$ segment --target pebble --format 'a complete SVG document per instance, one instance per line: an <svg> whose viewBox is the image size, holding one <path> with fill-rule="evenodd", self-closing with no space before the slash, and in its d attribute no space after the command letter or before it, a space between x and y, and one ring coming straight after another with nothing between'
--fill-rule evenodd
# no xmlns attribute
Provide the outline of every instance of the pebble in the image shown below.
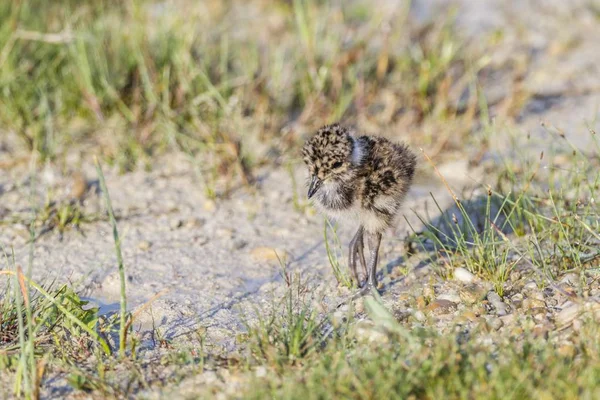
<svg viewBox="0 0 600 400"><path fill-rule="evenodd" d="M460 299L465 303L470 305L478 302L482 300L485 296L485 290L477 284L469 284L462 288L459 292Z"/></svg>
<svg viewBox="0 0 600 400"><path fill-rule="evenodd" d="M209 238L203 235L196 235L198 236L194 236L193 239L194 244L201 246L205 245L206 244L210 241Z"/></svg>
<svg viewBox="0 0 600 400"><path fill-rule="evenodd" d="M516 316L515 318L515 314L510 314L506 315L499 317L502 321L505 326L511 325L515 322Z"/></svg>
<svg viewBox="0 0 600 400"><path fill-rule="evenodd" d="M461 299L458 294L452 293L444 293L446 294L442 294L437 297L438 300L446 300L455 303L460 303L461 301Z"/></svg>
<svg viewBox="0 0 600 400"><path fill-rule="evenodd" d="M180 219L173 219L172 221L171 219L169 226L170 224L170 229L173 230L180 228L182 225L183 227L183 221Z"/></svg>
<svg viewBox="0 0 600 400"><path fill-rule="evenodd" d="M143 251L148 251L150 248L152 244L149 241L143 240L139 242L137 246L138 248L139 249Z"/></svg>
<svg viewBox="0 0 600 400"><path fill-rule="evenodd" d="M457 304L454 302L447 300L437 299L431 303L427 306L427 310L436 314L447 314L456 310Z"/></svg>
<svg viewBox="0 0 600 400"><path fill-rule="evenodd" d="M435 297L435 293L434 289L430 286L425 286L423 289L423 293L422 293L425 298L427 298L431 299Z"/></svg>
<svg viewBox="0 0 600 400"><path fill-rule="evenodd" d="M404 303L407 302L412 299L412 295L409 293L400 293L397 298L397 301L400 302Z"/></svg>
<svg viewBox="0 0 600 400"><path fill-rule="evenodd" d="M547 321L546 312L544 311L538 313L533 316L534 320L539 323Z"/></svg>
<svg viewBox="0 0 600 400"><path fill-rule="evenodd" d="M359 323L356 327L355 332L357 339L365 341L371 343L384 344L388 342L389 340L388 336L375 328L373 325L366 323Z"/></svg>
<svg viewBox="0 0 600 400"><path fill-rule="evenodd" d="M269 247L257 247L251 250L250 254L255 261L263 262L272 261L279 261L279 260L283 261L287 257L287 253L285 250Z"/></svg>
<svg viewBox="0 0 600 400"><path fill-rule="evenodd" d="M523 300L523 308L527 310L530 310L538 308L543 308L546 306L544 301L533 298L527 298Z"/></svg>
<svg viewBox="0 0 600 400"><path fill-rule="evenodd" d="M337 328L341 327L343 323L345 323L347 319L348 313L347 311L343 312L345 311L338 310L332 314L331 322L334 327Z"/></svg>
<svg viewBox="0 0 600 400"><path fill-rule="evenodd" d="M215 235L220 238L228 239L232 239L234 235L234 231L232 229L226 228L219 228L215 231Z"/></svg>
<svg viewBox="0 0 600 400"><path fill-rule="evenodd" d="M559 282L565 284L572 286L573 286L577 285L580 280L580 278L578 274L574 273L567 273L560 278Z"/></svg>
<svg viewBox="0 0 600 400"><path fill-rule="evenodd" d="M539 291L540 290L537 290L530 292L528 296L529 298L541 301L544 301L545 298L543 292Z"/></svg>
<svg viewBox="0 0 600 400"><path fill-rule="evenodd" d="M520 280L521 279L521 275L519 271L514 271L510 274L510 278L509 278L511 282L516 282Z"/></svg>
<svg viewBox="0 0 600 400"><path fill-rule="evenodd" d="M267 371L266 367L262 366L258 366L255 371L255 376L258 378L263 378L267 376Z"/></svg>
<svg viewBox="0 0 600 400"><path fill-rule="evenodd" d="M565 328L571 325L575 319L579 316L580 312L580 305L576 303L570 302L572 301L567 301L562 307L561 311L556 315L555 320L559 329Z"/></svg>
<svg viewBox="0 0 600 400"><path fill-rule="evenodd" d="M500 318L494 317L496 318L492 318L489 322L490 326L493 330L498 331L503 326L503 322Z"/></svg>
<svg viewBox="0 0 600 400"><path fill-rule="evenodd" d="M184 226L187 228L197 228L201 227L205 224L205 220L201 218L195 217L187 219Z"/></svg>
<svg viewBox="0 0 600 400"><path fill-rule="evenodd" d="M523 294L519 293L517 293L511 297L511 301L513 305L517 308L519 308L522 306L524 297Z"/></svg>
<svg viewBox="0 0 600 400"><path fill-rule="evenodd" d="M212 200L209 199L204 202L203 207L206 211L210 212L214 212L216 209L216 203Z"/></svg>
<svg viewBox="0 0 600 400"><path fill-rule="evenodd" d="M496 315L501 316L503 316L509 314L509 308L502 300L498 294L492 291L488 292L487 297L488 301L493 305L496 310Z"/></svg>
<svg viewBox="0 0 600 400"><path fill-rule="evenodd" d="M166 200L164 203L165 210L170 213L179 211L179 203L174 200Z"/></svg>
<svg viewBox="0 0 600 400"><path fill-rule="evenodd" d="M81 172L78 171L73 173L72 177L70 197L74 199L78 200L82 200L87 191L88 187L88 183L85 177Z"/></svg>
<svg viewBox="0 0 600 400"><path fill-rule="evenodd" d="M247 246L248 242L242 239L241 239L237 238L239 239L234 239L231 243L231 249L234 250L239 250Z"/></svg>
<svg viewBox="0 0 600 400"><path fill-rule="evenodd" d="M564 328L573 325L574 330L578 330L581 326L581 321L578 317L584 313L589 313L591 317L595 318L596 320L600 320L600 304L595 302L589 302L581 304L568 301L563 304L561 311L556 315L555 320L559 328Z"/></svg>
<svg viewBox="0 0 600 400"><path fill-rule="evenodd" d="M475 275L466 269L461 267L459 267L454 270L454 279L464 283L472 283L475 279Z"/></svg>
<svg viewBox="0 0 600 400"><path fill-rule="evenodd" d="M218 381L218 377L215 371L207 371L202 374L203 379L204 378L204 383L209 384L214 383Z"/></svg>
<svg viewBox="0 0 600 400"><path fill-rule="evenodd" d="M427 305L427 304L426 300L424 296L418 296L416 299L416 304L419 309L424 309Z"/></svg>
<svg viewBox="0 0 600 400"><path fill-rule="evenodd" d="M468 310L470 311L466 311L462 314L462 318L468 321L474 322L477 318L477 315L472 311Z"/></svg>
<svg viewBox="0 0 600 400"><path fill-rule="evenodd" d="M426 320L426 316L425 315L422 311L418 310L413 315L416 320L420 322L422 322Z"/></svg>

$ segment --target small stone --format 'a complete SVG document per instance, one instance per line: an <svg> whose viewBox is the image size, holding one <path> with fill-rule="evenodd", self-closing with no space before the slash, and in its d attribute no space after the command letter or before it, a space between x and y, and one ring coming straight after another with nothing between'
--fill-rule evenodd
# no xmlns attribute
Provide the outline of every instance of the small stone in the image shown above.
<svg viewBox="0 0 600 400"><path fill-rule="evenodd" d="M492 318L489 322L490 326L493 330L497 331L503 326L503 322L500 318L494 317L496 318Z"/></svg>
<svg viewBox="0 0 600 400"><path fill-rule="evenodd" d="M455 303L460 303L461 301L461 299L457 294L453 293L443 293L445 294L441 294L436 298L439 300L446 300Z"/></svg>
<svg viewBox="0 0 600 400"><path fill-rule="evenodd" d="M152 244L149 241L143 240L139 242L137 246L138 248L139 249L143 251L148 251L150 248Z"/></svg>
<svg viewBox="0 0 600 400"><path fill-rule="evenodd" d="M528 296L529 298L534 299L540 301L544 301L545 298L543 292L542 292L538 290L534 290L536 291L531 291Z"/></svg>
<svg viewBox="0 0 600 400"><path fill-rule="evenodd" d="M538 289L536 281L530 280L523 286L523 290L529 290L531 291L536 290Z"/></svg>
<svg viewBox="0 0 600 400"><path fill-rule="evenodd" d="M431 303L427 306L427 310L436 314L447 314L456 310L457 306L454 302L447 300L437 299Z"/></svg>
<svg viewBox="0 0 600 400"><path fill-rule="evenodd" d="M332 325L337 328L341 326L345 321L346 323L348 313L340 310L334 312L331 319Z"/></svg>
<svg viewBox="0 0 600 400"><path fill-rule="evenodd" d="M461 267L459 267L454 270L454 279L464 283L472 283L475 279L475 275L466 269Z"/></svg>
<svg viewBox="0 0 600 400"><path fill-rule="evenodd" d="M546 322L547 321L546 312L538 312L540 313L536 313L533 317L534 320L538 323Z"/></svg>
<svg viewBox="0 0 600 400"><path fill-rule="evenodd" d="M203 235L198 235L193 237L193 243L197 245L202 246L208 243L209 242L209 238Z"/></svg>
<svg viewBox="0 0 600 400"><path fill-rule="evenodd" d="M520 280L521 279L521 275L520 272L516 271L514 271L510 274L510 278L509 278L511 282L516 282Z"/></svg>
<svg viewBox="0 0 600 400"><path fill-rule="evenodd" d="M492 291L490 291L489 293L488 291L487 297L488 301L493 304L495 303L502 302L502 300L500 296L496 293Z"/></svg>
<svg viewBox="0 0 600 400"><path fill-rule="evenodd" d="M487 301L481 301L481 302L474 304L471 309L478 317L487 313L487 311L486 307Z"/></svg>
<svg viewBox="0 0 600 400"><path fill-rule="evenodd" d="M71 186L71 190L70 194L72 199L78 200L82 200L87 191L88 187L88 183L85 177L81 172L78 171L73 173L72 178Z"/></svg>
<svg viewBox="0 0 600 400"><path fill-rule="evenodd" d="M407 293L400 293L397 298L397 301L400 302L405 303L412 299L413 297L411 294Z"/></svg>
<svg viewBox="0 0 600 400"><path fill-rule="evenodd" d="M577 290L571 286L567 284L561 283L560 286L561 291L562 289L562 294L561 292L557 292L554 297L559 297L559 298L564 295L565 296L569 296L567 297L573 298L577 297Z"/></svg>
<svg viewBox="0 0 600 400"><path fill-rule="evenodd" d="M460 299L465 303L469 305L476 303L484 299L486 294L483 288L476 284L468 284L463 287L459 292Z"/></svg>
<svg viewBox="0 0 600 400"><path fill-rule="evenodd" d="M580 276L578 274L574 273L567 273L560 278L559 282L568 285L572 286L576 286L580 280Z"/></svg>
<svg viewBox="0 0 600 400"><path fill-rule="evenodd" d="M231 242L231 246L232 250L239 250L247 246L247 241L237 238L239 239L235 239Z"/></svg>
<svg viewBox="0 0 600 400"><path fill-rule="evenodd" d="M180 211L179 207L180 205L180 203L178 201L174 200L166 200L164 204L165 210L169 213L174 213Z"/></svg>
<svg viewBox="0 0 600 400"><path fill-rule="evenodd" d="M474 312L470 311L465 311L462 315L463 318L468 321L472 322L476 320L477 319L477 315Z"/></svg>
<svg viewBox="0 0 600 400"><path fill-rule="evenodd" d="M515 314L509 314L507 315L506 315L499 317L502 321L505 327L506 326L511 325L515 322L516 316L515 318Z"/></svg>
<svg viewBox="0 0 600 400"><path fill-rule="evenodd" d="M174 219L172 220L171 220L169 225L170 225L171 230L174 230L180 228L182 225L183 227L183 221L180 219Z"/></svg>
<svg viewBox="0 0 600 400"><path fill-rule="evenodd" d="M215 231L215 235L220 238L227 239L232 239L234 235L234 231L232 229L226 228L220 228Z"/></svg>
<svg viewBox="0 0 600 400"><path fill-rule="evenodd" d="M263 366L258 366L255 371L255 376L258 378L263 378L267 376L267 368Z"/></svg>
<svg viewBox="0 0 600 400"><path fill-rule="evenodd" d="M523 294L519 293L517 293L511 297L511 301L513 305L517 308L519 308L522 306L523 300L524 299Z"/></svg>
<svg viewBox="0 0 600 400"><path fill-rule="evenodd" d="M432 299L435 297L435 293L434 289L430 286L425 286L423 289L423 293L422 293L425 298Z"/></svg>
<svg viewBox="0 0 600 400"><path fill-rule="evenodd" d="M281 260L283 262L287 256L287 254L285 250L268 247L257 247L252 250L250 254L255 261L264 262L273 261L277 261Z"/></svg>
<svg viewBox="0 0 600 400"><path fill-rule="evenodd" d="M523 308L527 310L530 310L539 308L543 308L546 306L544 301L539 300L532 298L525 298L523 302Z"/></svg>
<svg viewBox="0 0 600 400"><path fill-rule="evenodd" d="M383 344L387 343L389 340L388 336L375 328L371 323L362 322L357 324L355 332L357 339L365 341L370 343Z"/></svg>
<svg viewBox="0 0 600 400"><path fill-rule="evenodd" d="M416 304L419 309L424 309L427 305L427 304L426 300L424 296L418 296L416 299Z"/></svg>
<svg viewBox="0 0 600 400"><path fill-rule="evenodd" d="M496 315L501 316L509 314L509 308L502 300L498 294L492 291L489 291L487 297L488 301L493 305L496 310Z"/></svg>
<svg viewBox="0 0 600 400"><path fill-rule="evenodd" d="M426 316L425 315L422 311L418 310L413 315L416 320L420 322L422 322L426 320Z"/></svg>
<svg viewBox="0 0 600 400"><path fill-rule="evenodd" d="M216 203L212 200L209 199L204 202L203 207L206 211L210 212L214 212L216 209Z"/></svg>
<svg viewBox="0 0 600 400"><path fill-rule="evenodd" d="M579 315L581 311L581 308L579 304L571 302L572 301L567 301L562 307L561 311L556 315L555 320L559 329L565 328L571 325L573 322Z"/></svg>
<svg viewBox="0 0 600 400"><path fill-rule="evenodd" d="M193 217L195 218L191 218L185 221L185 227L188 228L197 228L201 227L205 224L205 220L201 218Z"/></svg>

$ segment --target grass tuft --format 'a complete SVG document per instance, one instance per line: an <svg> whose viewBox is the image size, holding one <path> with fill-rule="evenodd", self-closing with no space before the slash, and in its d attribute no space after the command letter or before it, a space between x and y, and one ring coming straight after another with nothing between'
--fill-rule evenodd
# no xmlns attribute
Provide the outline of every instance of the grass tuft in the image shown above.
<svg viewBox="0 0 600 400"><path fill-rule="evenodd" d="M342 246L335 228L327 218L324 223L324 228L323 233L327 256L334 275L339 285L352 289L356 286L351 277L347 266L345 267L341 265L340 258L343 259ZM332 245L329 243L328 230L332 232Z"/></svg>
<svg viewBox="0 0 600 400"><path fill-rule="evenodd" d="M97 159L95 159L96 168L100 184L104 197L112 229L119 274L120 280L120 316L119 339L119 354L121 358L125 357L126 346L127 313L126 284L126 280L124 264L121 249L121 244L116 221L109 194L101 167Z"/></svg>

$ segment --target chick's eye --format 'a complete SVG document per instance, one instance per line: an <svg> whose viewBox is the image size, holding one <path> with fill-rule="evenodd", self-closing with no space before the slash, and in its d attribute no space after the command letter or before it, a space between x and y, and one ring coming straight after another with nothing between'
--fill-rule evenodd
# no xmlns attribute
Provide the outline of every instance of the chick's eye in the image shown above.
<svg viewBox="0 0 600 400"><path fill-rule="evenodd" d="M335 162L332 166L333 169L337 169L341 167L342 167L343 163L338 161L339 162Z"/></svg>

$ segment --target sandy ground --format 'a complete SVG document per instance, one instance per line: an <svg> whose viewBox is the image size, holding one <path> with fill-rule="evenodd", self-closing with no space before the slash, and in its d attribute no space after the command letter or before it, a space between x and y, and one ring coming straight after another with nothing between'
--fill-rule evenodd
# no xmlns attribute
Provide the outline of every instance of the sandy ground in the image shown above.
<svg viewBox="0 0 600 400"><path fill-rule="evenodd" d="M295 210L293 203L294 191L304 203L304 168L298 163L294 172L299 187L293 188L290 172L282 169L267 169L259 173L259 191L238 190L228 199L215 202L207 199L191 164L182 157L172 155L159 160L151 172L137 171L122 176L107 168L105 172L111 197L118 214L128 281L127 294L130 309L135 310L158 293L163 293L135 322L135 329L141 333L145 348L151 349L155 343L154 330L175 343L184 341L197 329L206 328L207 347L214 352L235 350L235 336L255 310L272 305L274 294L283 284L279 262L270 249L275 249L287 263L289 271L297 271L320 285L326 296L328 306L333 306L349 294L337 288L326 255L323 236L323 218L309 211ZM490 63L505 63L510 60L515 69L491 80L485 91L495 104L492 114L505 105L502 100L524 87L533 92L514 124L498 123L497 136L492 138L492 153L507 154L507 132L517 137L532 133L531 147L546 149L565 145L540 125L540 121L563 130L568 138L584 150L591 138L586 123L596 131L600 130L600 41L596 40L600 25L598 11L594 14L591 1L541 1L507 2L464 0L458 2L458 21L466 35L474 41L501 29L504 39L497 52L490 54ZM62 235L55 231L43 235L35 244L33 275L38 282L71 282L107 314L118 309L119 282L110 227L106 220L82 225L81 231L71 230ZM451 206L451 198L421 157L420 174L403 210L418 231L421 227L411 210L435 217L436 213L429 192L433 193L443 207ZM30 205L29 168L22 166L0 171L0 213L2 217L26 213ZM468 166L467 160L450 156L441 162L440 168L457 193L466 193L482 179L482 171ZM43 202L44 192L51 191L54 198L67 198L73 176L48 165L37 177L39 201ZM27 227L19 223L1 227L0 244L4 250L15 248L17 263L26 266L28 257ZM404 254L403 241L409 229L403 220L383 239L381 270L391 269ZM83 160L83 172L90 185L84 207L91 213L103 211L103 203L94 189L97 178L90 160ZM447 1L415 1L412 10L414 18L428 18L431 9L445 5ZM346 244L354 228L351 224L341 226L342 243ZM0 159L8 157L0 145ZM514 71L519 69L520 79L514 80ZM578 24L565 24L575 17ZM390 276L384 280L390 290Z"/></svg>
<svg viewBox="0 0 600 400"><path fill-rule="evenodd" d="M274 282L281 282L282 267L274 252L287 261L289 272L297 271L307 276L324 278L335 297L336 289L325 251L323 233L324 219L310 211L302 212L294 208L292 181L288 171L276 170L265 172L260 178L261 189L254 194L242 189L230 199L216 202L206 199L191 168L186 161L171 156L150 173L140 171L120 176L112 171L107 173L108 188L119 217L119 225L128 280L127 291L129 304L132 309L145 303L156 293L165 293L152 304L153 327L151 313L144 313L138 322L144 332L158 327L166 339L175 339L196 327L207 327L209 342L231 348L230 342L241 327L238 305L254 306L266 302L271 303L270 289ZM111 229L107 220L83 225L81 232L69 231L62 236L57 232L50 232L36 241L33 274L38 282L72 282L107 313L118 309L119 281ZM435 208L429 197L430 190L445 206L452 200L440 185L422 183L407 199L405 211L419 230L418 220L411 215L411 209ZM28 235L27 227L18 225L2 231L2 244L16 244L17 264L27 265L29 247L25 242ZM382 267L402 253L403 239L410 228L404 223L386 237ZM21 192L28 190L22 185L4 193L5 204L19 204L19 200L28 198ZM467 163L458 161L448 164L447 168L463 171L454 182L457 189L465 185ZM45 180L66 181L56 186L68 187L70 179L59 176L48 167L39 177L41 186ZM87 210L102 209L102 199L91 193L85 202ZM343 224L340 234L346 244L355 226ZM296 180L303 182L305 170L298 167ZM305 196L304 186L299 186L298 196Z"/></svg>

